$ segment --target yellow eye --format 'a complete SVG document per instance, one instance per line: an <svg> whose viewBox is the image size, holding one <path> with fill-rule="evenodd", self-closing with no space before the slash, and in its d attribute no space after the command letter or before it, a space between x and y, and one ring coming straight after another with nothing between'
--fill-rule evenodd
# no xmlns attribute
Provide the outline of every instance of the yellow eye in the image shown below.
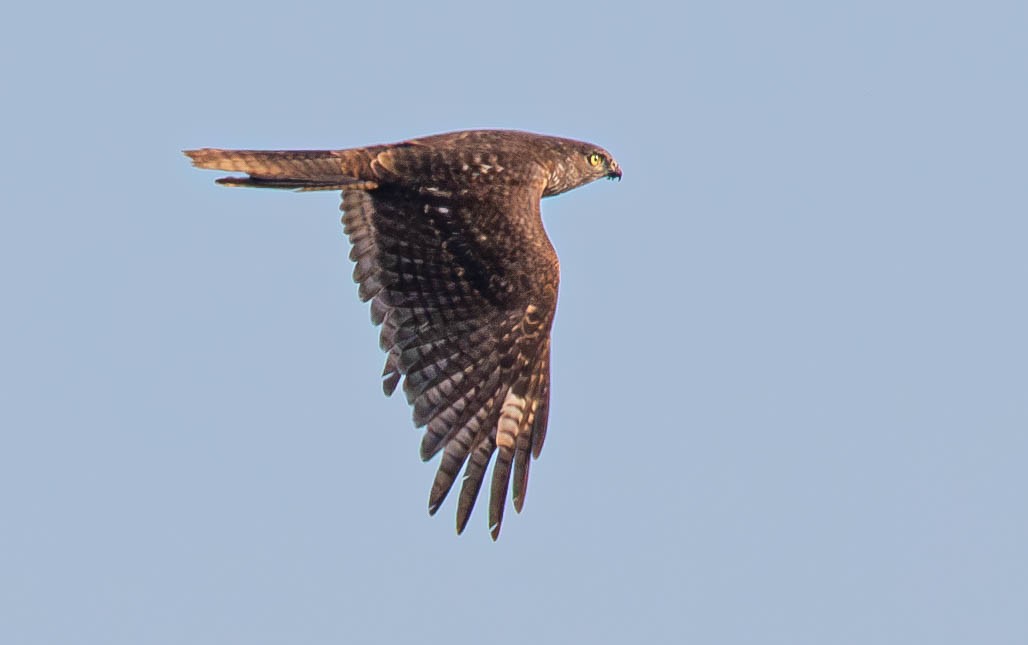
<svg viewBox="0 0 1028 645"><path fill-rule="evenodd" d="M601 163L602 159L601 155L597 153L593 153L589 155L588 160L591 166L597 166Z"/></svg>

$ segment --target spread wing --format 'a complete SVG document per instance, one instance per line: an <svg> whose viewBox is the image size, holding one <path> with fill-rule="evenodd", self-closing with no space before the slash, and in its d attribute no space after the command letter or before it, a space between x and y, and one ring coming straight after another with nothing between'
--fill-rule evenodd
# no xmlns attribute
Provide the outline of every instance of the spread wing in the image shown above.
<svg viewBox="0 0 1028 645"><path fill-rule="evenodd" d="M525 499L530 455L537 458L545 437L549 396L549 333L555 311L559 274L557 259L543 228L538 207L545 181L544 177L520 178L518 182L482 181L475 182L385 183L368 190L345 190L342 205L344 230L352 243L351 258L355 263L354 276L362 300L370 300L373 323L381 325L380 345L388 353L383 374L384 392L391 395L403 377L403 391L412 407L415 426L426 426L420 453L425 461L443 452L429 498L429 511L434 515L450 491L462 467L466 466L457 508L457 531L464 531L494 451L497 455L491 482L489 522L493 539L498 537L510 482L515 509L520 512Z"/></svg>

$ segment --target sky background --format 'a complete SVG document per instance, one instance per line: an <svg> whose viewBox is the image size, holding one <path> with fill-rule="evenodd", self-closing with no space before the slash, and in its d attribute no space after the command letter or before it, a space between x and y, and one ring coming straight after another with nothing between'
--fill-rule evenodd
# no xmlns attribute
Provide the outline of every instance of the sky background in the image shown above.
<svg viewBox="0 0 1028 645"><path fill-rule="evenodd" d="M15 644L546 643L1019 644L1028 643L1028 126L1028 6L1023 2L863 2L397 4L332 2L17 3L0 24L2 64L0 298L0 642ZM522 515L508 514L499 543L491 542L481 506L462 537L455 536L453 499L432 519L425 510L435 464L423 465L404 399L382 397L377 332L356 295L334 195L224 189L180 155L184 147L344 148L475 127L515 128L593 141L614 153L625 172L621 183L600 182L543 203L545 224L562 262L561 300L554 330L551 428Z"/></svg>

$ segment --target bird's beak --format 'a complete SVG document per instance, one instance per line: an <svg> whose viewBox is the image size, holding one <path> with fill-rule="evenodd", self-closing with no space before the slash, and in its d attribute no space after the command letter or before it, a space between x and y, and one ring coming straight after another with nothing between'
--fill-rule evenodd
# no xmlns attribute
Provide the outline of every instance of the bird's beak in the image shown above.
<svg viewBox="0 0 1028 645"><path fill-rule="evenodd" d="M616 178L616 179L620 181L622 177L622 172L619 166L615 162L611 164L607 177L607 178L612 180Z"/></svg>

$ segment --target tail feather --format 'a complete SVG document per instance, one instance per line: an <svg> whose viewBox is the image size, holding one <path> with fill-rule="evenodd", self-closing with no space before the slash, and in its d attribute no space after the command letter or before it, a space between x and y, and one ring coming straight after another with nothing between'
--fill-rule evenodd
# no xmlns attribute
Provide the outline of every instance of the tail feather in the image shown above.
<svg viewBox="0 0 1028 645"><path fill-rule="evenodd" d="M370 190L377 187L377 183L346 177L306 178L298 179L286 178L282 179L265 177L257 175L251 175L247 177L225 177L217 179L216 183L229 186L286 189L291 189L299 191L310 191L329 190L333 191L350 190Z"/></svg>
<svg viewBox="0 0 1028 645"><path fill-rule="evenodd" d="M216 180L221 184L233 186L244 186L300 190L304 191L319 190L371 189L376 186L375 182L359 179L344 170L344 160L337 151L272 151L205 149L183 151L197 167L202 168L246 173L248 177L227 177Z"/></svg>

